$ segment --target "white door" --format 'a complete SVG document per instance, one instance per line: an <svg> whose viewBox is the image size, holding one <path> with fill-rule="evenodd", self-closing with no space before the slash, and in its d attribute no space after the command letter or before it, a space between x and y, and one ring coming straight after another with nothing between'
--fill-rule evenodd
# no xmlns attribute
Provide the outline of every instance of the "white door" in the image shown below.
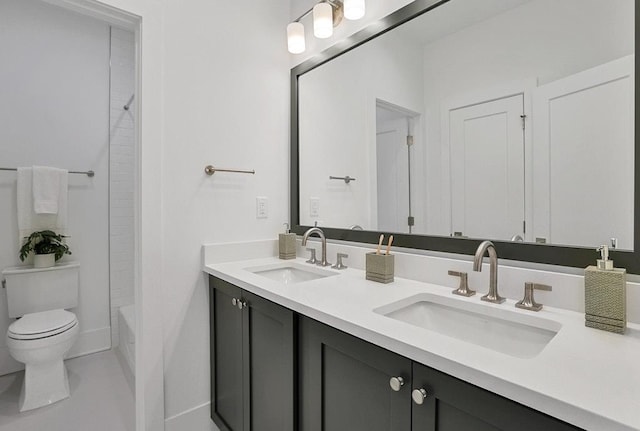
<svg viewBox="0 0 640 431"><path fill-rule="evenodd" d="M376 138L377 183L378 231L409 233L408 219L409 213L409 165L407 139L408 127L407 118L397 118L381 122L378 120Z"/></svg>
<svg viewBox="0 0 640 431"><path fill-rule="evenodd" d="M451 200L451 217L452 235L457 233L474 238L488 238L508 241L515 235L524 236L524 134L522 117L524 113L524 96L520 94L449 110L449 133Z"/></svg>
<svg viewBox="0 0 640 431"><path fill-rule="evenodd" d="M533 98L534 140L533 157L533 222L534 236L545 238L550 243L593 247L610 243L610 238L618 238L618 248L633 249L634 137L634 58L629 56L544 85L535 90Z"/></svg>

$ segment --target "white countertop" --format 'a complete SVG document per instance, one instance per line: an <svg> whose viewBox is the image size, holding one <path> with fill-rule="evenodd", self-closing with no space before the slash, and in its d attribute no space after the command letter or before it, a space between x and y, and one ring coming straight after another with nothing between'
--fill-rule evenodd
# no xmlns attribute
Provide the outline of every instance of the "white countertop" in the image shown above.
<svg viewBox="0 0 640 431"><path fill-rule="evenodd" d="M450 288L396 277L392 284L381 284L365 280L364 271L350 268L339 272L334 276L288 285L249 272L245 268L289 262L271 257L222 263L203 263L204 271L290 309L426 365L587 430L640 430L640 325L629 324L625 336L584 327L584 314L545 306L539 313L516 309L512 299L498 306L480 301L480 294L467 298L452 296ZM386 317L372 310L420 293L438 294L457 301L477 303L487 307L507 308L512 311L555 321L562 325L560 331L538 355L530 359L517 358ZM298 258L294 261L305 266L304 259Z"/></svg>

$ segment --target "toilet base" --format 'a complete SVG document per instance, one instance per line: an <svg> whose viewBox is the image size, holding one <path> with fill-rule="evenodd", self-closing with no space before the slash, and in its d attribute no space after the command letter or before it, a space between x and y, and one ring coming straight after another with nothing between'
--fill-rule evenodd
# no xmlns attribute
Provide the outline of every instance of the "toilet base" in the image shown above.
<svg viewBox="0 0 640 431"><path fill-rule="evenodd" d="M62 358L44 363L26 364L25 369L25 376L20 395L19 404L19 411L22 412L49 405L69 397L70 393L68 381L67 371Z"/></svg>

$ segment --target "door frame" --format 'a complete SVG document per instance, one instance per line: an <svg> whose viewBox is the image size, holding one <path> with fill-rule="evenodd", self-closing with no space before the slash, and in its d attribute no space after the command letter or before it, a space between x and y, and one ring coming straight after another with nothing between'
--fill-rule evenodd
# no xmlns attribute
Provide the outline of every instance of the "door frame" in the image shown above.
<svg viewBox="0 0 640 431"><path fill-rule="evenodd" d="M371 154L369 164L371 174L369 175L370 205L370 214L372 214L370 221L372 226L378 226L378 208L377 185L377 120L376 116L378 108L382 108L391 111L397 112L413 120L412 128L411 132L414 138L413 148L424 148L418 144L422 142L422 116L419 112L383 99L376 97L374 99L375 103L372 115L371 134L374 144ZM415 191L418 184L424 184L424 180L425 176L424 169L413 169L411 172L411 179L412 189L409 193L420 193L420 190ZM424 158L419 152L414 150L412 161L415 165L418 161L422 162ZM412 207L412 213L415 217L416 212L420 212L420 217L424 217L422 210ZM424 155L424 150L420 152Z"/></svg>
<svg viewBox="0 0 640 431"><path fill-rule="evenodd" d="M162 159L163 86L161 74L156 72L162 70L163 34L163 7L153 0L100 0L40 0L50 4L104 21L112 25L135 32L135 111L135 153L134 196L134 235L135 313L136 317L135 338L135 404L136 430L165 430L164 395L164 340L162 322L162 296L157 294L158 287L162 287L162 272L156 270L162 259L162 238L156 233L162 230L161 207Z"/></svg>
<svg viewBox="0 0 640 431"><path fill-rule="evenodd" d="M425 223L421 208L416 211L415 205L412 205L412 197L421 192L416 186L424 183L424 167L420 162L425 158L420 155L424 153L422 146L418 145L421 141L420 137L421 125L421 114L408 108L393 103L376 97L375 113L377 117L374 126L375 149L371 152L372 156L370 182L370 186L372 191L371 204L371 222L378 226L378 203L377 164L378 134L387 132L378 130L377 112L379 108L394 112L401 114L404 118L411 121L411 125L407 124L407 135L413 136L413 142L412 146L414 149L408 169L407 173L409 177L408 188L408 204L411 208L411 214L415 217L416 212L420 212L421 223ZM415 169L417 164L420 169ZM421 149L416 152L415 148ZM415 166L412 171L411 165Z"/></svg>

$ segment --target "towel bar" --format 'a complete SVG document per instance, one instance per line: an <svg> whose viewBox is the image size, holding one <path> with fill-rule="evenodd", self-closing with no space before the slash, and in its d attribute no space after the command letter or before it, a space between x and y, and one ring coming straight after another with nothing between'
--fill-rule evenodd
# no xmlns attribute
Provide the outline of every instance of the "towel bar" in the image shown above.
<svg viewBox="0 0 640 431"><path fill-rule="evenodd" d="M90 171L68 171L68 173L73 174L81 174L86 175L89 177L93 177L95 176L95 172L92 170L88 170ZM0 170L5 171L17 171L17 168L4 168L0 167Z"/></svg>
<svg viewBox="0 0 640 431"><path fill-rule="evenodd" d="M255 174L255 170L244 170L228 169L216 168L211 165L207 165L204 170L206 174L210 176L214 174L216 172L223 172L240 173Z"/></svg>

